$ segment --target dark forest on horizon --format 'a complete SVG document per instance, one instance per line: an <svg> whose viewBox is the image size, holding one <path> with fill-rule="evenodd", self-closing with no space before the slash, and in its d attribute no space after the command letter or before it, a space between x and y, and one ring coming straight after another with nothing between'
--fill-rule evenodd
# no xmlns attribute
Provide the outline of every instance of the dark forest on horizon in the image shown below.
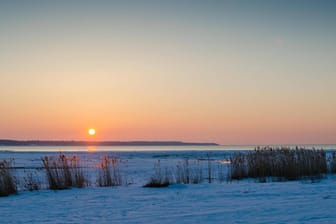
<svg viewBox="0 0 336 224"><path fill-rule="evenodd" d="M192 142L172 141L61 141L45 140L47 141L39 140L29 140L25 141L19 140L9 140L5 139L0 141L0 146L215 146L219 144L213 143L198 143Z"/></svg>

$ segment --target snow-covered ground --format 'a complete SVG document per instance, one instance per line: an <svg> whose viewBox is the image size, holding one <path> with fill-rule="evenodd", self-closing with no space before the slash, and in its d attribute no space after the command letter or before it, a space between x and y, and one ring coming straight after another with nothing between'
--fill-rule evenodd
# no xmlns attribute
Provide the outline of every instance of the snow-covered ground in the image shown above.
<svg viewBox="0 0 336 224"><path fill-rule="evenodd" d="M20 194L0 199L0 205L1 223L336 223L336 217L335 207L336 201L336 195L335 180L324 180L319 183L311 183L293 182L260 184L246 181L233 183L188 185L174 185L167 188L155 189L144 188L136 186L105 188L89 188L58 191L21 192Z"/></svg>
<svg viewBox="0 0 336 224"><path fill-rule="evenodd" d="M93 186L86 188L57 191L43 190L31 192L21 190L19 194L0 198L0 223L312 223L336 223L336 213L334 207L336 203L336 177L331 176L318 182L302 181L263 183L257 183L253 180L245 180L237 182L220 182L215 180L211 185L207 183L184 185L172 185L167 188L143 188L142 186L150 177L153 172L153 165L159 158L165 168L173 169L179 161L184 158L197 159L205 157L206 151L186 151L182 152L119 152L119 156L125 163L122 168L127 177L133 184L126 186L101 188ZM15 167L41 167L40 156L51 155L56 153L36 152L32 153L18 152L0 152L0 159L15 158ZM211 153L214 166L232 152L222 151ZM106 153L83 153L79 155L93 163L101 156ZM19 171L16 175L24 175Z"/></svg>

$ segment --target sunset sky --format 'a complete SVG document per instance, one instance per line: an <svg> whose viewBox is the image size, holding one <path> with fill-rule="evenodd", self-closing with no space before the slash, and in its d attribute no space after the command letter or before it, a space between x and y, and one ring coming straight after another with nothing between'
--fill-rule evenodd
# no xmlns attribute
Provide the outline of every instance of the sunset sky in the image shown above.
<svg viewBox="0 0 336 224"><path fill-rule="evenodd" d="M101 1L14 1L0 1L0 139L81 140L172 140L204 142L216 142L222 144L312 144L336 142L336 1L274 1L270 0L260 1ZM97 134L90 138L86 132L90 128L96 128Z"/></svg>

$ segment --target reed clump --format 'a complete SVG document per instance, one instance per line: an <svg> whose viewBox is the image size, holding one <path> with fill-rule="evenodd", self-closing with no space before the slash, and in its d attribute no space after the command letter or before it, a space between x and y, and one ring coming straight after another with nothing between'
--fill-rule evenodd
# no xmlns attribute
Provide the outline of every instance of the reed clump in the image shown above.
<svg viewBox="0 0 336 224"><path fill-rule="evenodd" d="M248 170L247 157L249 156L244 153L236 153L232 155L230 159L230 163L228 175L229 175L228 179L234 179L238 180L240 179L247 178L248 176Z"/></svg>
<svg viewBox="0 0 336 224"><path fill-rule="evenodd" d="M108 155L104 155L98 165L98 175L97 182L98 186L102 187L115 186L120 186L123 184L123 180L120 168L120 159L116 156L109 157Z"/></svg>
<svg viewBox="0 0 336 224"><path fill-rule="evenodd" d="M217 165L217 178L220 183L221 183L227 180L227 172L226 174L227 169L226 171L227 164L219 163Z"/></svg>
<svg viewBox="0 0 336 224"><path fill-rule="evenodd" d="M36 191L41 189L41 183L38 177L37 176L36 172L26 172L25 170L25 176L23 178L24 184L23 186L25 190L32 191Z"/></svg>
<svg viewBox="0 0 336 224"><path fill-rule="evenodd" d="M41 158L43 165L43 167L46 171L47 178L49 186L49 189L55 190L59 190L66 189L73 187L79 187L79 188L87 186L87 179L82 165L79 157L75 155L73 156L67 156L60 152L59 156L46 156Z"/></svg>
<svg viewBox="0 0 336 224"><path fill-rule="evenodd" d="M203 181L203 172L202 167L199 160L191 162L190 161L189 159L184 159L178 163L176 167L175 178L177 184L197 184Z"/></svg>
<svg viewBox="0 0 336 224"><path fill-rule="evenodd" d="M311 178L320 177L327 172L327 165L326 154L324 150L300 148L296 147L295 149L283 147L279 148L267 147L262 148L258 147L253 151L245 153L239 153L232 155L229 176L230 179L255 178L259 178L259 182L265 182L269 178L276 181L296 180L306 178Z"/></svg>
<svg viewBox="0 0 336 224"><path fill-rule="evenodd" d="M161 167L160 160L158 160L154 165L154 173L150 179L143 187L153 187L157 188L162 187L168 187L171 183L172 185L171 174L170 176L167 167L166 169L165 167L164 172Z"/></svg>
<svg viewBox="0 0 336 224"><path fill-rule="evenodd" d="M0 197L6 196L17 193L17 191L16 182L14 177L12 174L13 167L12 166L12 160L8 161L4 160L2 161L0 161Z"/></svg>
<svg viewBox="0 0 336 224"><path fill-rule="evenodd" d="M330 156L329 157L329 172L332 173L336 173L336 152L331 152Z"/></svg>

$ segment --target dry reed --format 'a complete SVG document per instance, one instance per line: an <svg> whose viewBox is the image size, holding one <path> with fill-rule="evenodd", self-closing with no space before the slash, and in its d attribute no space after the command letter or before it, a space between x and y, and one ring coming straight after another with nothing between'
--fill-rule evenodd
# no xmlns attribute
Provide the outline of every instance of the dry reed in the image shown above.
<svg viewBox="0 0 336 224"><path fill-rule="evenodd" d="M195 161L191 163L189 159L185 159L177 163L176 167L175 178L177 184L197 184L201 182L202 182L203 176L203 172L202 167L199 160Z"/></svg>
<svg viewBox="0 0 336 224"><path fill-rule="evenodd" d="M13 160L8 161L4 160L0 162L0 197L3 196L8 196L8 195L17 193L17 191L16 182L14 177L12 174L12 168L13 170L12 164Z"/></svg>
<svg viewBox="0 0 336 224"><path fill-rule="evenodd" d="M160 160L158 160L157 163L154 164L154 173L150 179L143 187L167 187L172 183L171 178L171 174L170 176L167 168L164 169L164 172L162 171L160 163Z"/></svg>
<svg viewBox="0 0 336 224"><path fill-rule="evenodd" d="M299 148L298 147L294 149L284 147L280 148L265 147L263 148L257 148L253 151L245 153L237 153L232 155L229 176L230 179L255 178L259 178L260 182L265 182L267 178L278 181L295 180L306 178L311 178L320 177L327 172L327 165L326 154L323 150Z"/></svg>
<svg viewBox="0 0 336 224"><path fill-rule="evenodd" d="M43 168L46 170L47 180L48 178L49 189L58 190L67 189L73 187L85 187L87 184L87 179L83 168L81 164L79 156L66 156L61 152L58 157L52 156L46 156L41 158L43 164Z"/></svg>
<svg viewBox="0 0 336 224"><path fill-rule="evenodd" d="M98 175L97 182L98 186L102 187L113 186L119 186L123 184L123 180L120 169L120 164L119 166L120 161L118 157L113 155L110 159L110 157L106 155L104 156L103 156L101 161L98 164Z"/></svg>

